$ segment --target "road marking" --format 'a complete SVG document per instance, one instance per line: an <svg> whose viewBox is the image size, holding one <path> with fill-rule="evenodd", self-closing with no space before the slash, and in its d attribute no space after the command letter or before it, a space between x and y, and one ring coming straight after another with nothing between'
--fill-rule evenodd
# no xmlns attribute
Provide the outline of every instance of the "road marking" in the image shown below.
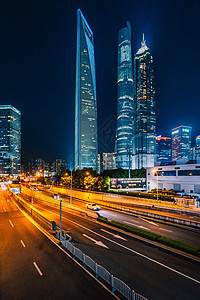
<svg viewBox="0 0 200 300"><path fill-rule="evenodd" d="M41 277L43 274L37 265L36 262L33 262L34 265Z"/></svg>
<svg viewBox="0 0 200 300"><path fill-rule="evenodd" d="M3 209L5 213L6 211L6 210L4 206Z"/></svg>
<svg viewBox="0 0 200 300"><path fill-rule="evenodd" d="M23 247L26 247L23 241L21 239L20 241Z"/></svg>
<svg viewBox="0 0 200 300"><path fill-rule="evenodd" d="M106 230L102 229L101 230L111 235L113 235L113 237L121 239L126 241L128 240L124 238L119 235L117 235Z"/></svg>
<svg viewBox="0 0 200 300"><path fill-rule="evenodd" d="M158 229L169 232L174 232L172 231L167 229L161 228Z"/></svg>
<svg viewBox="0 0 200 300"><path fill-rule="evenodd" d="M78 226L83 228L88 231L93 233L111 242L127 250L140 256L161 266L177 274L186 278L199 284L200 284L200 281L185 274L166 265L147 256L123 245L104 236L82 225L67 218L63 217L63 219L67 220L72 223L78 225ZM46 209L43 209L51 213L56 215L59 216L59 214L52 212Z"/></svg>
<svg viewBox="0 0 200 300"><path fill-rule="evenodd" d="M139 225L135 224L132 222L123 221L123 223L129 224L134 226L138 226Z"/></svg>
<svg viewBox="0 0 200 300"><path fill-rule="evenodd" d="M154 226L159 226L159 225L153 222L143 218L139 217L140 219L151 224L156 225Z"/></svg>
<svg viewBox="0 0 200 300"><path fill-rule="evenodd" d="M13 228L14 226L11 220L9 220L10 223Z"/></svg>
<svg viewBox="0 0 200 300"><path fill-rule="evenodd" d="M85 234L82 235L89 239L93 241L94 243L95 241L95 244L106 248L109 249L109 247L108 247L100 241L96 241L96 240L90 237Z"/></svg>

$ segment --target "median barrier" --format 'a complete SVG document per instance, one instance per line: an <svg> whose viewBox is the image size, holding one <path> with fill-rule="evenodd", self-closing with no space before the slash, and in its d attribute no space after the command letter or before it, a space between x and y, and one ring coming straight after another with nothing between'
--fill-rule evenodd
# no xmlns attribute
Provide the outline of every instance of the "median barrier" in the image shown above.
<svg viewBox="0 0 200 300"><path fill-rule="evenodd" d="M77 259L81 262L83 267L88 269L88 268L94 273L96 277L103 279L110 287L113 293L116 291L120 293L122 295L127 299L132 300L148 300L148 299L135 292L127 285L121 280L116 277L115 277L106 269L100 265L96 263L93 259L86 255L79 249L72 245L69 241L65 241L62 237L61 242L72 256L76 259Z"/></svg>

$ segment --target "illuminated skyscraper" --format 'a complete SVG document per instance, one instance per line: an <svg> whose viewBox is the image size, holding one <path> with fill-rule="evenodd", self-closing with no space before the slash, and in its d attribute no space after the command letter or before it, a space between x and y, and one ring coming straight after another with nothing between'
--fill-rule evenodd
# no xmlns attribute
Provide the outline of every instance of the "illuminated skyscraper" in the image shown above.
<svg viewBox="0 0 200 300"><path fill-rule="evenodd" d="M129 22L126 22L126 27L122 28L119 32L118 37L118 76L117 80L118 90L117 118L116 141L115 147L116 155L116 167L119 168L128 169L132 159L132 150L133 128L133 74L132 65L131 42L131 30Z"/></svg>
<svg viewBox="0 0 200 300"><path fill-rule="evenodd" d="M200 135L196 137L195 153L195 158L198 160L200 160Z"/></svg>
<svg viewBox="0 0 200 300"><path fill-rule="evenodd" d="M171 162L172 160L172 143L171 138L167 137L163 137L159 136L156 139L156 144L157 152L156 150L157 156L157 162Z"/></svg>
<svg viewBox="0 0 200 300"><path fill-rule="evenodd" d="M189 126L184 126L182 125L173 129L172 130L172 161L176 161L182 159L190 160L191 142L191 132L192 128Z"/></svg>
<svg viewBox="0 0 200 300"><path fill-rule="evenodd" d="M10 105L0 105L0 175L17 175L20 173L21 163L21 112L12 106Z"/></svg>
<svg viewBox="0 0 200 300"><path fill-rule="evenodd" d="M133 161L133 168L138 169L140 168L153 167L156 153L156 106L154 98L155 94L154 83L154 72L153 57L152 57L149 49L146 45L143 34L143 40L141 44L141 47L136 54L134 60L134 127L134 131L133 154L134 154Z"/></svg>
<svg viewBox="0 0 200 300"><path fill-rule="evenodd" d="M97 156L98 152L97 129L97 108L96 85L95 65L93 32L91 30L80 9L77 10L77 42L76 65L76 80L75 103L75 168L90 168L97 169Z"/></svg>

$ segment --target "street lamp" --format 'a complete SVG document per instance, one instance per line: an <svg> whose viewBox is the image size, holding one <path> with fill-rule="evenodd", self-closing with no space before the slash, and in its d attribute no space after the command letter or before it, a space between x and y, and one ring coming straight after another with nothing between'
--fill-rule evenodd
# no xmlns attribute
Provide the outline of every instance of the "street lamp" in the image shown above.
<svg viewBox="0 0 200 300"><path fill-rule="evenodd" d="M62 228L61 230L62 224L61 218L62 216L62 201L60 198L60 239L61 241L61 236Z"/></svg>
<svg viewBox="0 0 200 300"><path fill-rule="evenodd" d="M72 205L72 169L71 171L71 185L70 198L70 202Z"/></svg>
<svg viewBox="0 0 200 300"><path fill-rule="evenodd" d="M157 178L157 202L158 200L158 171L157 171L154 169L153 168L154 177L156 172Z"/></svg>

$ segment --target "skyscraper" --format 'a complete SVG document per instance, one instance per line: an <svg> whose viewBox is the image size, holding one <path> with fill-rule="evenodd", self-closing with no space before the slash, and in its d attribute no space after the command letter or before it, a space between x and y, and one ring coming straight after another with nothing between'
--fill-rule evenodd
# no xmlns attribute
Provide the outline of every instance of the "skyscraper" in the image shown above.
<svg viewBox="0 0 200 300"><path fill-rule="evenodd" d="M191 132L192 128L189 126L184 126L182 125L173 129L172 130L172 161L176 161L182 159L188 160L190 159L191 143Z"/></svg>
<svg viewBox="0 0 200 300"><path fill-rule="evenodd" d="M97 108L96 85L95 65L94 46L94 42L93 33L90 28L81 11L78 8L77 15L77 41L76 64L76 80L75 103L75 168L90 168L97 169L98 140L97 139Z"/></svg>
<svg viewBox="0 0 200 300"><path fill-rule="evenodd" d="M146 45L143 34L143 40L141 44L141 47L136 54L134 58L134 127L134 131L133 154L134 154L133 161L133 168L138 169L140 168L153 167L155 158L156 150L156 106L154 98L155 97L154 78L154 72L153 57L152 57L149 49Z"/></svg>
<svg viewBox="0 0 200 300"><path fill-rule="evenodd" d="M12 106L10 105L0 105L0 175L11 175L16 176L20 173L21 161L21 112Z"/></svg>
<svg viewBox="0 0 200 300"><path fill-rule="evenodd" d="M159 136L156 139L156 144L157 162L171 162L172 160L172 143L171 138L167 137L163 137Z"/></svg>
<svg viewBox="0 0 200 300"><path fill-rule="evenodd" d="M196 137L195 154L195 159L200 161L200 135Z"/></svg>
<svg viewBox="0 0 200 300"><path fill-rule="evenodd" d="M115 143L116 159L116 164L117 168L128 169L131 163L132 157L132 150L133 128L133 74L132 65L131 42L131 28L129 22L126 22L126 27L122 28L119 32L118 37L118 66L117 91L118 95L117 114L116 145Z"/></svg>

